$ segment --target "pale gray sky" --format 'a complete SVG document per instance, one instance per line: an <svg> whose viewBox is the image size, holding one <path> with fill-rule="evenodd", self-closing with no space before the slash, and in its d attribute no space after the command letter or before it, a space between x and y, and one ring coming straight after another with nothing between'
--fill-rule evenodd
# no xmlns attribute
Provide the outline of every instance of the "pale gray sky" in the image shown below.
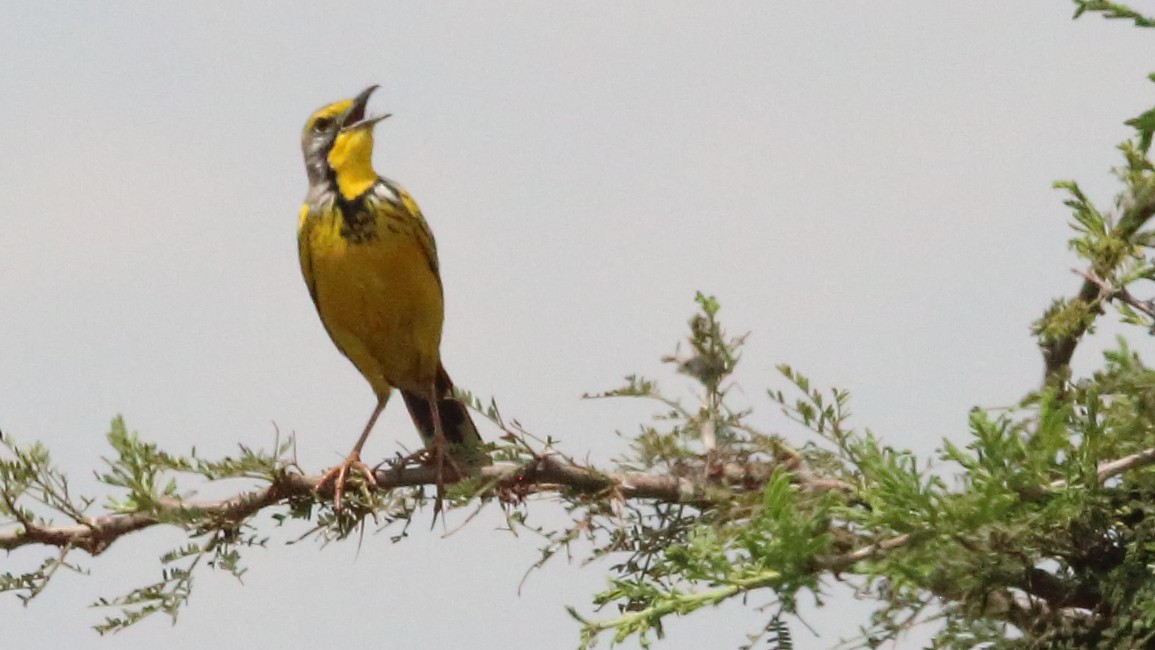
<svg viewBox="0 0 1155 650"><path fill-rule="evenodd" d="M716 293L731 331L752 331L739 379L761 426L804 439L763 399L776 363L787 361L819 382L852 389L857 424L927 455L943 436L962 437L970 406L1010 404L1038 379L1041 367L1027 327L1053 296L1072 291L1066 210L1050 182L1073 176L1106 205L1125 120L1151 104L1152 35L1094 18L1072 23L1070 3L1041 1L904 2L543 3L249 2L213 9L194 3L2 3L0 15L0 203L5 206L0 258L0 429L22 442L43 441L83 485L107 450L102 434L114 414L167 448L217 454L271 443L274 427L297 433L300 463L319 471L346 453L373 405L372 393L322 331L296 268L295 224L305 187L298 132L311 110L379 82L373 108L395 114L378 128L376 168L412 191L437 233L448 305L443 357L458 383L498 402L533 431L560 439L569 452L604 460L624 449L614 430L633 431L652 409L643 405L577 399L637 371L680 385L658 361L682 335L696 289ZM573 647L577 629L562 606L583 604L604 582L604 568L554 564L516 591L523 572L537 557L537 540L498 532L493 516L444 541L417 525L413 538L394 546L384 536L328 547L280 545L290 534L273 531L272 549L249 552L246 584L205 573L175 629L158 617L108 641L87 629L102 616L85 605L159 577L156 555L181 539L175 530L152 530L119 542L82 577L64 576L26 610L13 598L0 599L4 647L310 647L341 639L387 647ZM733 606L673 624L665 648L734 647L765 617ZM809 617L823 637L798 639L800 648L828 647L853 630L860 607L842 601ZM379 424L365 456L379 459L417 437L396 403ZM35 564L40 552L22 551L4 559L4 568ZM558 508L542 502L532 509L542 522L559 522Z"/></svg>

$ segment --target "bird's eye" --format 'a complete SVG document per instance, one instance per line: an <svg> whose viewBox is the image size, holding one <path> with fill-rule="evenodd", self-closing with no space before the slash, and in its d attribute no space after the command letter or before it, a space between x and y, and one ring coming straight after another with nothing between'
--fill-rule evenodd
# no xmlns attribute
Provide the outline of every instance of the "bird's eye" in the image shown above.
<svg viewBox="0 0 1155 650"><path fill-rule="evenodd" d="M316 120L313 125L313 132L323 132L329 129L333 122L333 119L323 117Z"/></svg>

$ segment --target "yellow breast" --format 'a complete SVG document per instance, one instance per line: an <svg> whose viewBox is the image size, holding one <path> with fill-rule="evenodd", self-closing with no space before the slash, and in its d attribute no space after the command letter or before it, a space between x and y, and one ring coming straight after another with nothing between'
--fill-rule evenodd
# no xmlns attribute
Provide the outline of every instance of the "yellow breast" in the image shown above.
<svg viewBox="0 0 1155 650"><path fill-rule="evenodd" d="M380 397L393 388L426 391L436 375L444 309L442 292L432 240L419 212L411 212L404 201L385 201L371 191L356 201L330 200L327 205L302 207L298 234L301 267L321 319L335 344L366 378Z"/></svg>

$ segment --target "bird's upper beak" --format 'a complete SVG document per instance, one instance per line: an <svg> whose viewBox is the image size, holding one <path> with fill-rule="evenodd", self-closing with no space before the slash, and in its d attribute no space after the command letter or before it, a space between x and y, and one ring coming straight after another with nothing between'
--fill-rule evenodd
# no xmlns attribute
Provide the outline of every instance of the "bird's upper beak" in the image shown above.
<svg viewBox="0 0 1155 650"><path fill-rule="evenodd" d="M380 86L372 85L353 98L351 107L342 119L342 131L358 130L371 128L378 122L389 117L392 114L388 114L366 118L366 109L370 96Z"/></svg>

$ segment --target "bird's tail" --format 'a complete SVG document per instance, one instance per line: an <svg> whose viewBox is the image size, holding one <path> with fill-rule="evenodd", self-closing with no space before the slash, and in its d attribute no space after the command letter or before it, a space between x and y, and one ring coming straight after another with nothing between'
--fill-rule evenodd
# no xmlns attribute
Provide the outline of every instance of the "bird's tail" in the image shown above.
<svg viewBox="0 0 1155 650"><path fill-rule="evenodd" d="M482 440L465 404L453 396L453 384L444 367L439 364L434 388L437 401L437 410L442 430L450 447L451 455L467 460L472 464L485 464L487 458L481 450ZM426 396L410 391L402 391L404 402L427 448L432 444L435 434L432 404Z"/></svg>

